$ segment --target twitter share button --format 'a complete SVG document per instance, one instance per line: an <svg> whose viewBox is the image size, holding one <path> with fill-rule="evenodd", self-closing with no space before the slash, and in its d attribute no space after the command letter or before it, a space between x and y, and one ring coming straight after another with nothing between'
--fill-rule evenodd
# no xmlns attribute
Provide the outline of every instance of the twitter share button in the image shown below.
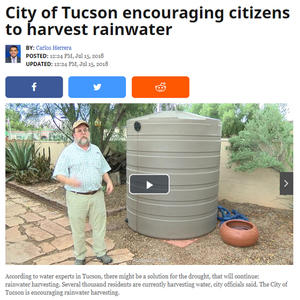
<svg viewBox="0 0 300 300"><path fill-rule="evenodd" d="M69 77L69 97L72 98L124 98L126 95L126 81L125 77L110 76L100 77L91 76L83 77L78 76Z"/></svg>

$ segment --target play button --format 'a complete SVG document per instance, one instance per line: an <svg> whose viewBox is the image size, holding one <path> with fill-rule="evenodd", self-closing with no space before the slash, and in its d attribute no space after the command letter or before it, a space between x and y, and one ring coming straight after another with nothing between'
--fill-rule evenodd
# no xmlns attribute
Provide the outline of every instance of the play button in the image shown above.
<svg viewBox="0 0 300 300"><path fill-rule="evenodd" d="M129 193L132 194L168 194L170 190L170 182L169 175L165 174L154 174L144 175L136 174L132 174L129 178Z"/></svg>
<svg viewBox="0 0 300 300"><path fill-rule="evenodd" d="M147 190L153 186L153 184L148 181L146 183L146 188Z"/></svg>

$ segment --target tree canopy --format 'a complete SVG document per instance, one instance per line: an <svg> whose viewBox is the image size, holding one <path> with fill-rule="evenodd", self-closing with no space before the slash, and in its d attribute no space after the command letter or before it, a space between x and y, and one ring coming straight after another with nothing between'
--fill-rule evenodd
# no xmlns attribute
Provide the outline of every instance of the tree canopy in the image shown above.
<svg viewBox="0 0 300 300"><path fill-rule="evenodd" d="M45 119L44 123L53 128L65 136L66 140L72 141L72 125L77 119L82 119L88 122L90 126L91 140L92 143L97 145L103 152L114 134L122 135L125 124L128 119L151 113L153 113L156 107L156 104L125 104L121 103L115 104L111 104L67 103L48 103L38 104L32 103L30 104L10 104L9 108L25 115L27 120L36 120L38 123Z"/></svg>
<svg viewBox="0 0 300 300"><path fill-rule="evenodd" d="M189 106L188 111L189 111L200 115L222 120L222 137L229 137L233 135L237 135L240 131L244 129L247 122L252 119L254 115L259 109L259 104L253 103L247 104L235 103L224 103L220 104L216 103L202 103L198 104L193 104Z"/></svg>
<svg viewBox="0 0 300 300"><path fill-rule="evenodd" d="M6 130L16 130L25 131L29 130L38 129L33 125L23 121L21 117L21 113L12 109L6 109Z"/></svg>

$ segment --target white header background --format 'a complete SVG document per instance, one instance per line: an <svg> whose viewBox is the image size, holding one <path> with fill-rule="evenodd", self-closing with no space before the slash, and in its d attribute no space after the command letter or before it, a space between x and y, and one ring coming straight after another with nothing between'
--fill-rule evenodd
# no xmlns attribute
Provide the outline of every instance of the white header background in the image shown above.
<svg viewBox="0 0 300 300"><path fill-rule="evenodd" d="M127 81L127 96L123 99L100 99L99 102L178 102L182 103L233 102L270 102L289 103L296 117L298 112L299 90L300 50L299 43L300 13L299 0L218 0L181 1L176 0L128 1L54 1L18 0L14 1L2 0L1 5L0 50L1 76L0 85L2 98L0 127L2 134L0 151L4 158L4 133L5 131L4 108L5 102L31 102L28 99L5 99L5 76L62 76L64 80L64 98L46 101L78 102L67 97L67 80L69 76L125 76ZM46 20L41 18L39 12L44 9L51 9L54 5L85 9L115 8L121 11L126 8L176 8L180 9L211 8L223 8L225 12L225 20L219 24L212 20L200 20L194 24L186 20L124 20L120 15L117 20L85 19L76 20L59 18ZM91 69L27 67L23 64L4 64L5 48L6 44L17 44L22 46L22 55L26 45L49 45L72 46L74 52L103 52L110 63L109 68ZM108 25L112 23L119 25L143 25L154 24L173 26L168 36L93 36L90 31L88 36L26 36L27 19L7 19L5 12L8 6L18 6L39 10L32 24L36 26L61 25ZM288 280L291 288L267 291L268 296L276 299L289 296L289 299L294 299L297 285L296 280L299 276L299 246L297 248L299 223L295 217L295 254L293 266L162 266L162 272L170 270L185 271L189 268L194 271L219 272L240 271L259 273L266 278L277 278L281 281ZM186 99L135 99L131 97L131 80L132 76L188 76L190 80L190 97ZM4 230L5 206L4 159L1 168L2 172L1 207L0 212L1 230L0 264L3 278L5 273L30 272L72 272L73 266L58 267L52 266L13 266L5 265L5 234ZM290 15L288 19L233 20L228 17L228 11L239 6L266 9L290 9ZM256 293L262 296L263 289L234 289L219 291L219 297L242 297L249 300ZM24 34L17 36L6 36L5 24L22 26ZM295 149L295 169L298 170L298 120L294 119ZM147 290L134 291L144 298L166 295L158 290ZM159 272L157 267L143 267L128 266L121 271L140 271ZM297 202L298 188L294 183L295 215L299 215ZM199 298L200 294L196 295L194 291L185 290L183 297ZM216 290L206 295L216 299L218 291ZM106 271L118 272L116 267L107 267ZM175 296L179 292L174 289L171 296ZM297 174L294 174L294 182L297 182ZM88 98L79 100L90 102ZM128 298L131 291L126 291ZM1 292L4 297L3 286ZM32 102L41 101L36 99Z"/></svg>
<svg viewBox="0 0 300 300"><path fill-rule="evenodd" d="M1 44L20 44L24 55L24 45L71 45L74 52L86 52L92 50L103 52L110 63L110 67L99 69L50 68L20 67L19 65L6 67L6 75L36 75L42 71L44 75L65 75L65 84L68 77L74 75L104 76L108 75L125 76L128 84L126 101L131 101L131 76L190 76L190 96L189 101L204 102L210 101L217 102L263 101L271 102L294 101L297 92L298 82L297 73L299 69L299 32L295 29L299 27L299 12L296 7L297 0L247 1L243 0L209 1L177 1L70 1L1 1ZM200 6L213 9L224 9L224 21L220 23L210 19L202 19L195 23L182 19L151 19L135 20L122 18L122 10L128 8L152 9L171 8L199 9ZM38 10L31 24L35 26L62 25L78 25L87 24L89 28L89 35L73 36L27 36L27 19L11 19L6 17L6 8L11 6L25 7ZM118 25L168 25L173 27L169 36L93 36L92 25L107 25L111 23ZM43 19L40 12L44 9L50 9L55 5L86 9L97 9L114 8L119 10L118 19L63 19L63 12L60 8L55 18ZM290 9L289 19L231 19L228 15L229 10L239 6L266 9ZM5 24L23 27L22 35L6 36ZM4 57L4 45L2 49Z"/></svg>

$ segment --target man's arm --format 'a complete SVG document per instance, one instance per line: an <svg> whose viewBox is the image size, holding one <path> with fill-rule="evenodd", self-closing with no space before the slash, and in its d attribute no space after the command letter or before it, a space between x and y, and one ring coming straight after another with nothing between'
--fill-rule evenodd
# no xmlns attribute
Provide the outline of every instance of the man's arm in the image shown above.
<svg viewBox="0 0 300 300"><path fill-rule="evenodd" d="M66 185L68 185L74 187L79 187L81 186L81 182L75 178L70 178L66 176L62 175L58 174L60 175L56 175L55 179L62 183Z"/></svg>
<svg viewBox="0 0 300 300"><path fill-rule="evenodd" d="M113 184L108 174L109 173L105 173L103 176L103 180L105 181L107 185L106 187L106 191L107 195L110 195L112 193L113 189L114 189Z"/></svg>

